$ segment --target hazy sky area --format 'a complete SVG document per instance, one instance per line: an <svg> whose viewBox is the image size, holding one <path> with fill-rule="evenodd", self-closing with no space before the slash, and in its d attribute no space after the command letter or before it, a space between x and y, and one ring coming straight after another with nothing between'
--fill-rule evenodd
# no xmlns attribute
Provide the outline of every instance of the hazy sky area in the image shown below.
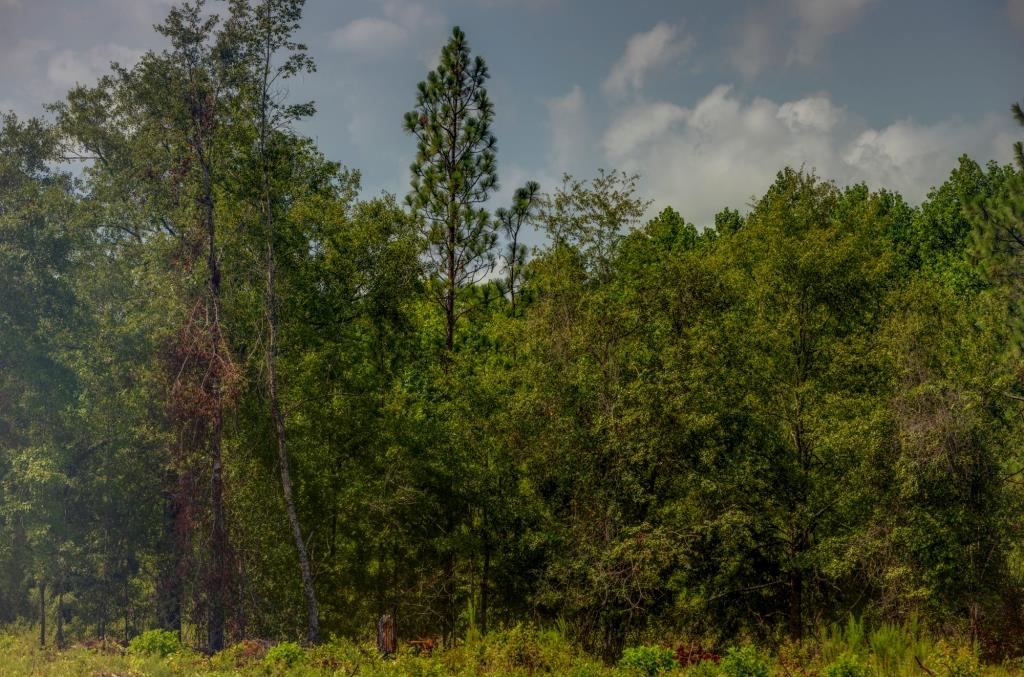
<svg viewBox="0 0 1024 677"><path fill-rule="evenodd" d="M402 114L413 106L416 83L424 77L454 23L466 30L472 48L489 62L499 144L500 198L531 177L550 190L564 170L588 178L599 166L641 172L643 190L660 207L670 205L701 226L725 205L745 209L751 195L762 194L780 167L802 165L843 184L861 180L896 189L915 204L947 176L959 154L1008 162L1011 142L1022 135L1008 114L1011 101L1024 98L1024 0L633 0L308 0L302 35L318 65L318 72L290 85L295 99L315 99L319 114L302 127L330 158L362 171L364 193L406 192L414 142L401 129ZM31 115L77 82L92 82L112 59L129 64L145 49L163 47L152 28L171 4L162 0L0 0L0 108Z"/></svg>

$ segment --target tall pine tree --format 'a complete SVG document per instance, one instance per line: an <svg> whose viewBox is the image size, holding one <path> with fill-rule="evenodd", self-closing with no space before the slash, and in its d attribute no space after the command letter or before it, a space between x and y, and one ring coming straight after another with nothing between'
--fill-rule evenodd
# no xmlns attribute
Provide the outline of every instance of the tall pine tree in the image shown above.
<svg viewBox="0 0 1024 677"><path fill-rule="evenodd" d="M496 160L496 137L490 132L495 110L484 86L489 74L485 61L478 56L472 59L465 34L456 26L442 51L439 65L418 86L416 108L405 115L404 127L417 138L417 156L411 167L413 176L407 202L422 220L429 261L428 278L434 296L443 309L445 322L445 364L447 369L455 343L455 333L459 319L472 309L465 292L494 268L495 226L483 205L497 185Z"/></svg>

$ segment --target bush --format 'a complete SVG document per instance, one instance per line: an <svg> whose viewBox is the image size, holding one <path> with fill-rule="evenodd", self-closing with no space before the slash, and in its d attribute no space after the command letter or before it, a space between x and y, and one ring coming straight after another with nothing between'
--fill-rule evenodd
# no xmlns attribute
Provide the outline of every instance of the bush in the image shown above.
<svg viewBox="0 0 1024 677"><path fill-rule="evenodd" d="M641 646L637 647L626 648L618 664L620 668L652 676L677 668L678 664L672 650L656 646Z"/></svg>
<svg viewBox="0 0 1024 677"><path fill-rule="evenodd" d="M359 647L352 642L344 639L333 638L328 642L321 644L309 650L307 654L312 665L317 668L346 674L358 671L358 666L365 658Z"/></svg>
<svg viewBox="0 0 1024 677"><path fill-rule="evenodd" d="M850 654L845 653L841 655L832 663L825 668L824 673L824 677L872 677L874 673L870 667L860 663L856 657Z"/></svg>
<svg viewBox="0 0 1024 677"><path fill-rule="evenodd" d="M709 660L699 662L686 669L685 673L686 677L719 677L724 673L717 662Z"/></svg>
<svg viewBox="0 0 1024 677"><path fill-rule="evenodd" d="M746 646L741 648L734 647L728 650L725 656L721 661L719 666L721 674L727 677L769 677L770 671L767 663L761 656L754 646Z"/></svg>
<svg viewBox="0 0 1024 677"><path fill-rule="evenodd" d="M954 647L941 640L936 647L935 652L931 658L935 662L936 674L945 677L981 677L981 668L977 655L972 649L962 646Z"/></svg>
<svg viewBox="0 0 1024 677"><path fill-rule="evenodd" d="M224 649L210 658L211 666L219 670L229 670L242 667L262 660L265 656L270 644L263 640L245 639Z"/></svg>
<svg viewBox="0 0 1024 677"><path fill-rule="evenodd" d="M565 674L576 668L583 670L589 669L585 664L591 661L581 650L565 638L562 630L555 628L545 629L523 624L518 624L507 630L492 633L471 644L463 644L445 652L443 660L455 672L457 668L475 672L518 673L522 671Z"/></svg>
<svg viewBox="0 0 1024 677"><path fill-rule="evenodd" d="M267 653L264 660L268 663L276 667L280 667L291 668L307 661L308 657L302 647L293 642L283 642L272 647Z"/></svg>
<svg viewBox="0 0 1024 677"><path fill-rule="evenodd" d="M144 632L131 640L128 648L129 652L136 655L143 655L156 656L163 658L180 651L183 647L176 633L170 631L157 629Z"/></svg>

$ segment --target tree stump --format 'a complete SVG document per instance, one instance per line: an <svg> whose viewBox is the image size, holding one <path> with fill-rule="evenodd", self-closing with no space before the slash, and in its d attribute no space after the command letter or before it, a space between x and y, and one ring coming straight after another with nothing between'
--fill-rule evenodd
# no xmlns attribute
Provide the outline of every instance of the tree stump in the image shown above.
<svg viewBox="0 0 1024 677"><path fill-rule="evenodd" d="M397 649L397 643L394 619L390 614L385 614L380 617L377 626L377 647L383 657L390 657L394 655Z"/></svg>

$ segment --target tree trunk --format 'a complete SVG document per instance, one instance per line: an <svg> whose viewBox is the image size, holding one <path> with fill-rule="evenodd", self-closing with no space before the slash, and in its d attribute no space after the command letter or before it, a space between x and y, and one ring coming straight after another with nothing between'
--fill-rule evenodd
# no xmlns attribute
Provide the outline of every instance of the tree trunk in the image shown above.
<svg viewBox="0 0 1024 677"><path fill-rule="evenodd" d="M445 580L444 586L445 624L445 634L446 646L451 646L454 644L456 625L456 613L455 602L456 598L455 585L456 556L454 551L450 545L446 557L444 574Z"/></svg>
<svg viewBox="0 0 1024 677"><path fill-rule="evenodd" d="M226 564L227 536L223 500L222 456L221 450L222 418L219 409L215 414L214 431L211 440L212 477L211 488L213 516L213 525L211 541L212 571L208 588L208 606L207 648L211 654L222 650L224 646Z"/></svg>
<svg viewBox="0 0 1024 677"><path fill-rule="evenodd" d="M485 636L487 633L488 622L489 592L489 584L491 557L491 550L489 540L485 536L483 565L482 576L480 583L480 597L481 601L480 610L480 626L481 634Z"/></svg>
<svg viewBox="0 0 1024 677"><path fill-rule="evenodd" d="M129 588L128 577L126 573L123 589L123 628L124 632L123 639L124 646L127 647L131 638L130 630L129 605Z"/></svg>
<svg viewBox="0 0 1024 677"><path fill-rule="evenodd" d="M453 358L455 326L456 322L456 294L457 288L456 277L457 273L456 266L456 255L455 248L457 244L457 227L451 218L448 228L448 265L445 298L445 328L446 332L445 353L443 357L444 374L448 373Z"/></svg>
<svg viewBox="0 0 1024 677"><path fill-rule="evenodd" d="M164 519L159 568L159 577L156 588L157 608L157 624L163 629L181 634L182 581L180 563L184 555L178 532L178 524L182 514L180 500L173 489L179 482L176 473L168 472L165 477L164 508Z"/></svg>
<svg viewBox="0 0 1024 677"><path fill-rule="evenodd" d="M39 615L40 623L40 628L39 641L40 647L45 647L46 641L46 624L45 601L45 582L40 578L38 586Z"/></svg>
<svg viewBox="0 0 1024 677"><path fill-rule="evenodd" d="M58 591L57 600L57 604L55 622L55 646L59 649L65 648L65 640L63 628L63 617L64 613L63 600L63 583Z"/></svg>
<svg viewBox="0 0 1024 677"><path fill-rule="evenodd" d="M798 640L802 639L803 626L802 617L803 579L801 572L796 572L790 575L789 590L789 606L788 617L789 633L792 639Z"/></svg>
<svg viewBox="0 0 1024 677"><path fill-rule="evenodd" d="M294 502L287 449L285 421L280 406L276 366L277 334L278 319L276 310L277 302L276 296L274 251L271 231L268 235L267 260L267 300L268 340L266 358L270 413L274 423L277 441L278 458L281 481L288 519L298 556L307 613L307 640L312 644L319 642L318 606L306 547Z"/></svg>
<svg viewBox="0 0 1024 677"><path fill-rule="evenodd" d="M203 171L204 185L203 206L208 242L208 264L211 323L211 353L214 363L211 367L208 387L216 400L213 413L209 445L211 464L211 503L213 518L211 541L211 559L213 571L208 584L208 608L207 647L211 654L224 648L224 628L226 611L227 569L226 563L228 543L223 497L222 441L223 427L222 396L220 392L221 382L218 371L221 367L222 351L219 315L221 292L220 270L216 250L216 229L214 215L212 178L208 161L200 148L200 161Z"/></svg>
<svg viewBox="0 0 1024 677"><path fill-rule="evenodd" d="M275 427L279 469L287 516L297 553L307 612L307 641L313 645L319 642L318 605L307 551L295 505L290 474L285 421L280 404L277 369L278 333L278 298L276 289L275 227L270 183L271 172L268 143L269 130L271 68L273 53L271 27L273 23L268 15L263 45L262 80L260 93L259 144L263 190L262 203L266 242L266 286L265 311L268 327L266 358L268 395L270 413ZM268 4L268 12L273 10Z"/></svg>

